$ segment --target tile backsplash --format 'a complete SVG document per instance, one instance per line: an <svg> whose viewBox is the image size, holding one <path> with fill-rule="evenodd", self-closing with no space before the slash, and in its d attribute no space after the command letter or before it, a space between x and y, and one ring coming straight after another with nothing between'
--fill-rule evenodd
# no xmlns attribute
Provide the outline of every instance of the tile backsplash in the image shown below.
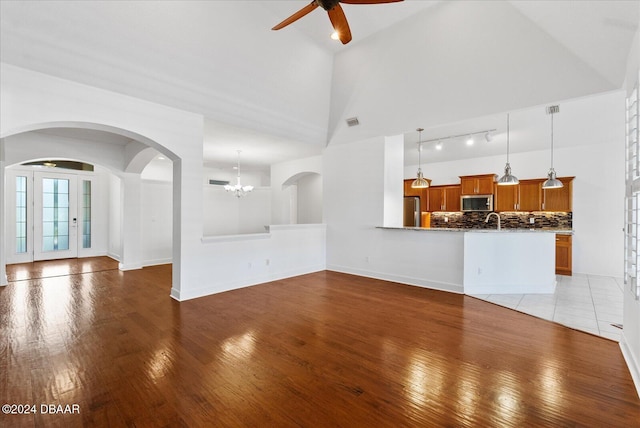
<svg viewBox="0 0 640 428"><path fill-rule="evenodd" d="M530 229L534 228L545 229L572 229L572 212L500 212L501 228L525 228ZM473 229L483 229L487 228L494 229L497 227L497 219L493 215L486 224L485 219L489 213L485 212L433 212L431 215L431 228L450 228ZM530 218L534 218L534 224L530 223Z"/></svg>

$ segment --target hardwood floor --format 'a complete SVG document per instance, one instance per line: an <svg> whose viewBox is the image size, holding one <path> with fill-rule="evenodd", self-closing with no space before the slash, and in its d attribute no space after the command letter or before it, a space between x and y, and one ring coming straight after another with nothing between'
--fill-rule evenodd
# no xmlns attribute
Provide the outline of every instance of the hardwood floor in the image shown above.
<svg viewBox="0 0 640 428"><path fill-rule="evenodd" d="M36 415L0 415L0 426L144 426L251 426L393 427L404 426L640 426L640 403L617 343L470 297L325 271L179 303L169 298L171 269L168 264L124 273L96 258L96 273L80 269L69 275L47 277L23 273L25 281L9 266L13 281L0 290L0 404L36 404ZM41 414L41 404L79 405L80 414Z"/></svg>

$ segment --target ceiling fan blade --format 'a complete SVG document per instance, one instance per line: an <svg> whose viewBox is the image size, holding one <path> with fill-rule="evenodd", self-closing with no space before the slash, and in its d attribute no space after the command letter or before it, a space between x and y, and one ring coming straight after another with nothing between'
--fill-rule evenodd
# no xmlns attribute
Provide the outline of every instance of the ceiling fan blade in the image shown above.
<svg viewBox="0 0 640 428"><path fill-rule="evenodd" d="M350 4L375 4L390 3L403 1L405 0L340 0L341 3Z"/></svg>
<svg viewBox="0 0 640 428"><path fill-rule="evenodd" d="M318 4L314 0L308 5L301 9L272 28L272 30L278 30L285 27L301 18L317 8Z"/></svg>
<svg viewBox="0 0 640 428"><path fill-rule="evenodd" d="M334 29L337 33L341 42L345 44L349 43L352 39L350 29L346 17L342 8L338 3L334 8L330 9L328 12L329 17Z"/></svg>

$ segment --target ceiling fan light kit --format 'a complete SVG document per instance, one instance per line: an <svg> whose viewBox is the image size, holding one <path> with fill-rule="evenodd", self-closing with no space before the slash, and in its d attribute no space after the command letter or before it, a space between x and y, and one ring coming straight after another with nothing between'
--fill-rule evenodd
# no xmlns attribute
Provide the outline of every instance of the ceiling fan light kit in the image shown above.
<svg viewBox="0 0 640 428"><path fill-rule="evenodd" d="M314 10L319 6L327 12L330 20L335 31L336 37L344 44L350 43L352 37L349 25L340 3L349 4L378 4L399 2L404 0L313 0L312 2L278 24L271 29L274 30L279 30L289 25L303 17Z"/></svg>

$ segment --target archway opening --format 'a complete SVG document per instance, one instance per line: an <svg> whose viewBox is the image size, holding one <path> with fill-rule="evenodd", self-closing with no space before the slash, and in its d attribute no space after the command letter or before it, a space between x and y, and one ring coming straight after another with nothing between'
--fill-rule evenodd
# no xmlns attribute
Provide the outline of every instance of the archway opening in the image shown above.
<svg viewBox="0 0 640 428"><path fill-rule="evenodd" d="M180 229L173 217L176 190L173 178L173 163L181 161L175 154L150 139L132 132L101 124L72 122L58 122L32 125L3 136L0 142L2 146L2 179L0 183L6 190L2 196L3 212L15 213L16 195L15 171L41 170L51 174L74 176L80 174L78 200L82 200L76 217L71 216L69 220L77 221L77 227L94 231L94 236L80 235L79 241L93 244L91 251L84 250L84 256L107 255L119 260L121 269L136 268L145 265L171 262L181 249L173 244L174 237L180 237ZM65 170L56 166L29 166L24 163L40 161L54 159L96 165L95 172ZM5 264L12 261L12 253L16 250L15 237L8 233L2 240L3 256L0 261L4 277ZM137 248L125 226L130 223L137 224L143 245ZM0 225L5 230L15 230L16 214L3 216ZM91 223L80 222L81 213L91 211L94 219ZM93 192L89 199L93 206L88 206L85 201L88 189ZM136 204L136 209L131 208L131 200Z"/></svg>
<svg viewBox="0 0 640 428"><path fill-rule="evenodd" d="M321 174L314 172L302 172L292 176L283 183L282 187L283 191L289 191L289 196L288 203L290 224L313 224L322 223L323 219L322 208L322 197L323 191Z"/></svg>

